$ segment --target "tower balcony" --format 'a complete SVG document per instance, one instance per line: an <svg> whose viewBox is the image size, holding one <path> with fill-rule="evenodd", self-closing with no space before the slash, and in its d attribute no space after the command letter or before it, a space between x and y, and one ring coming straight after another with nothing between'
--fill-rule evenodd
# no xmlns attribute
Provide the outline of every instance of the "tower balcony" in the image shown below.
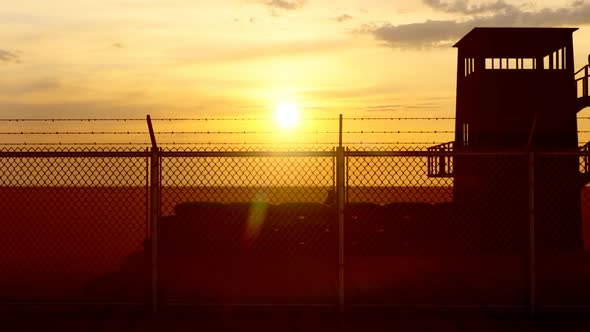
<svg viewBox="0 0 590 332"><path fill-rule="evenodd" d="M443 178L452 177L454 176L453 169L453 160L452 153L454 150L454 146L455 142L448 142L442 144L436 145L428 148L428 152L429 152L427 164L428 164L428 177Z"/></svg>
<svg viewBox="0 0 590 332"><path fill-rule="evenodd" d="M581 188L589 183L590 183L590 142L583 145L585 146L580 147L580 178L579 182Z"/></svg>
<svg viewBox="0 0 590 332"><path fill-rule="evenodd" d="M586 107L590 106L590 90L589 85L590 69L590 64L583 67L576 72L574 76L580 76L575 79L577 87L577 92L576 111L578 112Z"/></svg>

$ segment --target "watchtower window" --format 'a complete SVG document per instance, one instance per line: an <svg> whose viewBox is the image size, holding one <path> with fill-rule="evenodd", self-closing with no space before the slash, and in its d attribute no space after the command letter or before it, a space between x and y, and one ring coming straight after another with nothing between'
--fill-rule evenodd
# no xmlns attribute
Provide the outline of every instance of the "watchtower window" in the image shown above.
<svg viewBox="0 0 590 332"><path fill-rule="evenodd" d="M518 64L517 59L511 58L512 59L508 59L508 64L507 69L511 69L510 68L514 69L518 69Z"/></svg>
<svg viewBox="0 0 590 332"><path fill-rule="evenodd" d="M544 69L555 70L562 70L566 69L566 60L565 62L566 54L566 48L561 48L556 51L549 54L543 58L544 68Z"/></svg>
<svg viewBox="0 0 590 332"><path fill-rule="evenodd" d="M469 124L467 123L463 123L463 129L462 141L462 145L466 147L467 146L469 145Z"/></svg>
<svg viewBox="0 0 590 332"><path fill-rule="evenodd" d="M464 69L465 69L464 76L468 76L469 75L475 71L475 59L473 58L465 58L465 62Z"/></svg>
<svg viewBox="0 0 590 332"><path fill-rule="evenodd" d="M536 68L535 59L531 58L485 58L485 69L488 70L531 70Z"/></svg>

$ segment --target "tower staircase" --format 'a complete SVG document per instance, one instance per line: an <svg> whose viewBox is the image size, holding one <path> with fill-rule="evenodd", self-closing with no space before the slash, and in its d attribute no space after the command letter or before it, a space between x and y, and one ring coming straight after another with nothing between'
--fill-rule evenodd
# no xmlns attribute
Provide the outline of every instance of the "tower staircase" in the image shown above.
<svg viewBox="0 0 590 332"><path fill-rule="evenodd" d="M590 90L589 86L590 68L590 64L587 64L575 73L575 78L577 89L576 112L578 112L586 107L590 106ZM580 148L580 176L579 185L582 187L590 183L590 141Z"/></svg>
<svg viewBox="0 0 590 332"><path fill-rule="evenodd" d="M585 146L580 147L580 171L579 182L580 188L590 183L590 141L584 145Z"/></svg>
<svg viewBox="0 0 590 332"><path fill-rule="evenodd" d="M586 107L590 106L590 91L589 87L590 67L590 63L580 69L574 74L577 88L578 92L576 103L576 112L578 112ZM581 85L581 92L580 89L580 83Z"/></svg>
<svg viewBox="0 0 590 332"><path fill-rule="evenodd" d="M427 162L428 166L428 177L445 178L452 177L454 176L453 167L453 158L452 154L454 151L454 146L455 142L449 142L427 148L429 153Z"/></svg>

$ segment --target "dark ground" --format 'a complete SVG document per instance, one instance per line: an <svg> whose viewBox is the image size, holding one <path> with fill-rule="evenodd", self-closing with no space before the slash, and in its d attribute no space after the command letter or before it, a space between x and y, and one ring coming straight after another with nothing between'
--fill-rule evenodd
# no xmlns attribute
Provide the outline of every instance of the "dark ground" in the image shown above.
<svg viewBox="0 0 590 332"><path fill-rule="evenodd" d="M352 314L340 315L330 312L283 312L269 311L247 312L226 312L218 310L214 312L175 311L153 315L148 314L143 310L113 309L100 309L68 311L43 309L36 311L26 311L2 308L0 312L0 332L23 331L148 331L294 331L438 331L442 332L477 331L516 331L520 332L533 331L590 331L590 313L562 314L541 315L533 320L526 313L470 312L437 311L433 310L404 312L399 310L376 314Z"/></svg>

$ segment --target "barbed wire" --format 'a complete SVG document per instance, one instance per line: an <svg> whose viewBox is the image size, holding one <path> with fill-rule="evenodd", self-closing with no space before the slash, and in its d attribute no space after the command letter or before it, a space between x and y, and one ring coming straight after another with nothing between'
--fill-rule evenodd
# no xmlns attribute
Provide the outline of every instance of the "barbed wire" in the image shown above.
<svg viewBox="0 0 590 332"><path fill-rule="evenodd" d="M0 122L143 122L147 120L144 118L31 118L27 119L19 118L5 118L0 120ZM274 119L270 117L194 117L182 118L152 118L151 121L166 121L170 122L177 121L201 121L205 122L210 121L264 121ZM455 120L455 117L343 117L343 120L362 121L393 120L401 121L406 120ZM312 117L310 118L303 118L303 120L316 121L336 121L340 119L337 117ZM577 118L586 120L590 119L590 115Z"/></svg>
<svg viewBox="0 0 590 332"><path fill-rule="evenodd" d="M149 135L149 131L21 131L19 132L0 132L0 135ZM452 130L357 130L353 131L342 131L342 134L453 134L456 132ZM211 130L207 131L156 131L155 134L160 135L171 135L182 134L203 135L231 134L233 135L266 134L274 134L278 132L274 131L218 131ZM296 132L302 134L338 134L341 132L332 130L324 131L315 130L317 131L308 131ZM590 133L590 130L578 130L577 133Z"/></svg>
<svg viewBox="0 0 590 332"><path fill-rule="evenodd" d="M106 145L110 146L111 145L117 146L118 145L151 145L151 143L141 142L19 142L15 143L0 143L0 146L53 146L57 145L70 146L87 146L102 145ZM163 142L158 144L164 144Z"/></svg>
<svg viewBox="0 0 590 332"><path fill-rule="evenodd" d="M18 119L13 118L9 119L0 119L0 122L135 122L139 121L144 122L147 120L144 118L42 118L22 119ZM151 118L152 121L259 121L265 118Z"/></svg>
<svg viewBox="0 0 590 332"><path fill-rule="evenodd" d="M123 122L132 121L146 121L146 119L130 118L86 118L88 119L82 118L33 118L29 119L11 118L7 118L5 119L0 119L0 122L88 122L111 121L119 121Z"/></svg>
<svg viewBox="0 0 590 332"><path fill-rule="evenodd" d="M63 142L41 142L37 143L31 142L21 142L17 143L0 143L0 146L73 146L145 146L149 146L152 144L148 142ZM159 142L158 145L218 145L222 146L229 145L338 145L337 141L332 142ZM401 141L391 142L366 142L361 141L357 142L345 142L349 145L421 145L440 144L445 142L437 142L433 141L423 142Z"/></svg>
<svg viewBox="0 0 590 332"><path fill-rule="evenodd" d="M344 120L355 120L359 121L370 120L455 120L455 118L453 117L345 117Z"/></svg>
<svg viewBox="0 0 590 332"><path fill-rule="evenodd" d="M23 131L19 132L0 132L0 135L148 135L149 131L54 131ZM238 134L275 134L277 131L156 131L156 135L177 135L188 134L195 135L218 134L229 134L233 135ZM426 131L422 130L418 131L413 130L401 131L403 130L393 131L367 131L362 130L358 131L343 131L342 134L451 134L455 132L445 130L441 131L433 130ZM303 132L297 132L303 134L339 134L339 131L305 131Z"/></svg>
<svg viewBox="0 0 590 332"><path fill-rule="evenodd" d="M146 118L32 118L28 119L14 118L7 118L5 119L0 119L0 122L131 122L146 121ZM267 117L191 117L189 118L152 118L151 121L166 121L170 122L175 121L250 121L261 121L270 120L273 118ZM343 120L361 121L384 120L455 120L455 117L344 117ZM336 121L340 119L337 117L312 117L310 118L303 118L303 120L316 121Z"/></svg>

